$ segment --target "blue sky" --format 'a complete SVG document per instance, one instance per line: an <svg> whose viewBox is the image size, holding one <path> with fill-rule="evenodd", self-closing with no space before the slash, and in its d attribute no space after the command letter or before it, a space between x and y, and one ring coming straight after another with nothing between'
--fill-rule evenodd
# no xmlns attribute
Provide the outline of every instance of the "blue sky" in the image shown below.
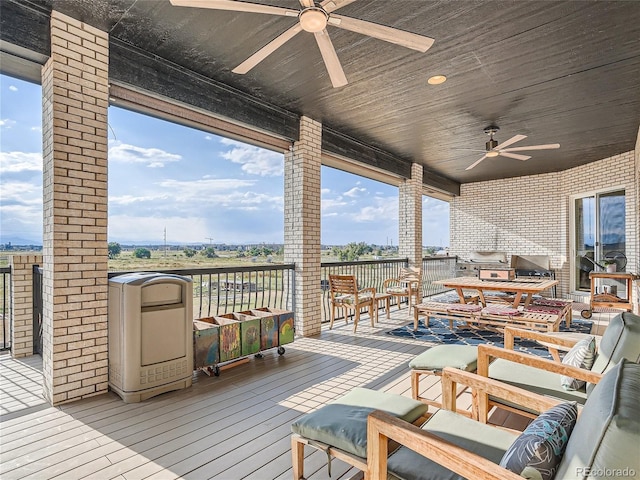
<svg viewBox="0 0 640 480"><path fill-rule="evenodd" d="M283 243L283 155L228 139L115 107L109 107L109 240L124 243L163 243L165 227L167 243ZM41 86L0 75L0 243L42 243L42 163ZM322 243L334 245L363 241L370 244L398 244L398 188L327 167L322 167L321 176L322 198ZM423 245L449 245L449 203L423 196Z"/></svg>

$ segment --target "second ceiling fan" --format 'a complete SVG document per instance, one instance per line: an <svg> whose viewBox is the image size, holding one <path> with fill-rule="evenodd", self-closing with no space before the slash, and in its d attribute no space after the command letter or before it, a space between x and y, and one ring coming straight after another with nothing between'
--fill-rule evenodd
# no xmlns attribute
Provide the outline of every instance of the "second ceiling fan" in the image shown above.
<svg viewBox="0 0 640 480"><path fill-rule="evenodd" d="M299 0L301 8L296 9L232 0L169 0L173 6L193 7L267 14L290 17L296 17L298 21L283 33L257 51L231 71L238 74L245 74L289 40L302 31L313 33L334 88L345 86L348 82L326 28L328 25L358 33L422 52L426 52L435 40L431 38L363 20L361 20L332 13L356 0L326 0L318 4L311 0Z"/></svg>
<svg viewBox="0 0 640 480"><path fill-rule="evenodd" d="M525 146L506 148L511 145L526 138L526 135L516 135L500 144L493 137L499 130L498 126L492 125L485 128L484 132L490 135L490 140L486 144L486 153L479 159L464 170L470 170L475 167L485 159L493 157L502 156L519 160L525 161L531 158L531 156L514 153L512 152L538 150L557 149L561 147L559 143L552 144Z"/></svg>

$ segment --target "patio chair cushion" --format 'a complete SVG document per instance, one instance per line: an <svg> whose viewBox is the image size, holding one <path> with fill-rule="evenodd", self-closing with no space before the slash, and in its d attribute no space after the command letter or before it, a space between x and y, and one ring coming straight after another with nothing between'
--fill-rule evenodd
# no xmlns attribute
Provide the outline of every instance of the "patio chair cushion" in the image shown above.
<svg viewBox="0 0 640 480"><path fill-rule="evenodd" d="M406 287L398 286L396 287L389 287L386 289L386 293L399 295L402 294L408 294L410 290Z"/></svg>
<svg viewBox="0 0 640 480"><path fill-rule="evenodd" d="M440 372L446 367L452 367L471 372L474 372L477 368L477 346L463 345L439 345L428 349L414 358L409 363L409 367L413 369Z"/></svg>
<svg viewBox="0 0 640 480"><path fill-rule="evenodd" d="M586 389L583 387L577 390L568 391L561 387L561 375L553 372L517 363L502 359L497 359L489 366L489 377L524 389L532 392L566 401L574 401L581 405L585 403L587 396ZM499 403L506 405L516 406L505 400L500 399Z"/></svg>
<svg viewBox="0 0 640 480"><path fill-rule="evenodd" d="M483 308L482 310L482 314L495 315L514 316L521 315L522 312L515 308L502 305L490 305Z"/></svg>
<svg viewBox="0 0 640 480"><path fill-rule="evenodd" d="M635 363L640 363L640 316L634 314L630 312L623 312L611 319L609 324L603 334L593 366L591 367L591 371L599 373L604 373L612 368L624 358ZM591 384L587 384L587 391L589 392L595 387Z"/></svg>
<svg viewBox="0 0 640 480"><path fill-rule="evenodd" d="M518 435L511 431L502 430L495 427L475 421L467 417L440 408L421 428L441 438L490 460L497 464L511 444L515 441ZM407 480L448 480L462 478L444 467L413 451L404 445L391 455L388 460L388 470L396 478Z"/></svg>
<svg viewBox="0 0 640 480"><path fill-rule="evenodd" d="M577 420L578 409L575 402L558 404L541 414L531 423L527 427L509 448L500 462L501 466L526 478L540 478L544 480L552 480L561 460L566 445Z"/></svg>
<svg viewBox="0 0 640 480"><path fill-rule="evenodd" d="M343 295L339 295L334 298L336 303L353 304L355 303L355 296L350 294ZM360 303L370 300L373 296L373 292L364 292L358 294L358 299Z"/></svg>
<svg viewBox="0 0 640 480"><path fill-rule="evenodd" d="M555 478L559 479L580 477L599 478L636 478L640 470L640 455L638 455L638 441L640 437L640 402L638 401L640 380L640 365L622 359L617 365L610 370L594 388L582 411L567 445ZM595 472L606 472L601 474Z"/></svg>
<svg viewBox="0 0 640 480"><path fill-rule="evenodd" d="M567 353L562 360L562 364L578 367L583 369L590 370L595 359L596 341L594 336L590 336L577 342ZM576 390L586 385L586 382L572 377L563 375L561 378L561 385L566 390Z"/></svg>
<svg viewBox="0 0 640 480"><path fill-rule="evenodd" d="M475 304L447 304L446 308L448 311L471 312L477 312L482 310L482 306Z"/></svg>
<svg viewBox="0 0 640 480"><path fill-rule="evenodd" d="M425 414L428 409L428 405L404 396L379 391L356 387L350 392L336 401L326 405L313 412L305 415L293 423L291 427L292 431L310 440L314 440L337 448L360 457L366 458L367 434L367 415L375 410L382 410L403 420L412 423Z"/></svg>

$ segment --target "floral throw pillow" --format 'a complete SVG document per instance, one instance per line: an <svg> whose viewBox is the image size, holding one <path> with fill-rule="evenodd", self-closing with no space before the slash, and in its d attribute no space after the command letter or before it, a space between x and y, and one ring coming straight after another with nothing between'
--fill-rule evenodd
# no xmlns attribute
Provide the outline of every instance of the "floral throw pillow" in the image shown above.
<svg viewBox="0 0 640 480"><path fill-rule="evenodd" d="M562 361L562 364L574 366L588 370L590 370L595 360L595 356L596 344L594 336L589 336L577 342L565 356ZM569 376L561 376L561 386L566 390L577 390L583 387L586 382L581 380L578 380Z"/></svg>
<svg viewBox="0 0 640 480"><path fill-rule="evenodd" d="M578 409L575 402L560 404L548 410L540 415L528 426L503 455L500 466L529 479L538 478L545 480L553 479L561 460L567 443L576 422Z"/></svg>

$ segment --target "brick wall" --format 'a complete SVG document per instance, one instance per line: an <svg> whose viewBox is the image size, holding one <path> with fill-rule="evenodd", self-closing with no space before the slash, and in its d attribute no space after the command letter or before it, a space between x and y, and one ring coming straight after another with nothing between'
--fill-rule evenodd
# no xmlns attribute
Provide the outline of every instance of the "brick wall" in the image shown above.
<svg viewBox="0 0 640 480"><path fill-rule="evenodd" d="M12 356L16 358L33 355L33 277L32 273L34 265L42 265L42 255L10 255L11 277L11 297L12 301L11 322L12 327L11 334L11 348Z"/></svg>
<svg viewBox="0 0 640 480"><path fill-rule="evenodd" d="M411 178L406 180L399 185L399 253L400 257L408 257L410 266L421 267L422 265L422 180L423 170L422 165L414 163L411 169Z"/></svg>
<svg viewBox="0 0 640 480"><path fill-rule="evenodd" d="M284 238L285 242L285 263L296 263L295 278L295 318L297 334L307 336L320 333L321 323L320 266L321 261L320 228L320 200L321 139L322 127L320 123L303 116L300 122L300 138L285 156L284 192L285 200Z"/></svg>
<svg viewBox="0 0 640 480"><path fill-rule="evenodd" d="M570 292L569 275L571 196L599 190L623 188L626 192L626 225L627 255L630 266L638 263L638 192L637 179L634 169L635 155L633 151L556 173L465 184L461 185L461 195L451 202L450 225L451 253L466 258L471 250L499 250L518 255L550 255L560 283L558 295L566 295Z"/></svg>
<svg viewBox="0 0 640 480"><path fill-rule="evenodd" d="M107 143L108 75L108 34L53 10L51 18L51 57L44 66L42 75L43 97L44 222L43 303L44 310L43 339L43 367L45 396L54 405L106 392L108 380L107 371Z"/></svg>

